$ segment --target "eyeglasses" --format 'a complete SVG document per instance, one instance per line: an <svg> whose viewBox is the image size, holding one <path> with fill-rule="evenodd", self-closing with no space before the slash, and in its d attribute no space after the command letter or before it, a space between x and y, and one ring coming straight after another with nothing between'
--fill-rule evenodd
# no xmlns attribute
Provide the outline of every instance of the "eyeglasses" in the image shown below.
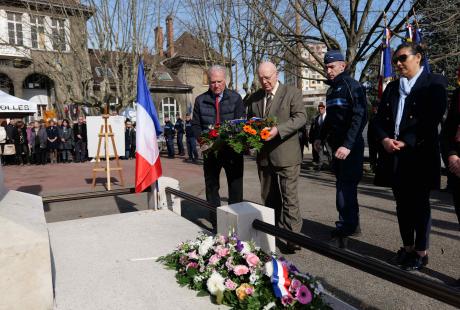
<svg viewBox="0 0 460 310"><path fill-rule="evenodd" d="M395 55L392 59L393 64L396 65L398 61L402 63L403 63L407 60L409 56L413 55L415 54L401 54L403 55L396 56Z"/></svg>

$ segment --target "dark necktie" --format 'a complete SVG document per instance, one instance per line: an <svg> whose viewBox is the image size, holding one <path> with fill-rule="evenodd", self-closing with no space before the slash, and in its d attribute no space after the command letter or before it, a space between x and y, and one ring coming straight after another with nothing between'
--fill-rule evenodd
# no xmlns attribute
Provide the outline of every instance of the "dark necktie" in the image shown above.
<svg viewBox="0 0 460 310"><path fill-rule="evenodd" d="M270 110L271 105L273 100L273 96L270 92L269 94L267 94L265 107L264 116L265 117L267 117Z"/></svg>
<svg viewBox="0 0 460 310"><path fill-rule="evenodd" d="M215 102L216 114L216 124L220 124L220 107L219 96L216 96Z"/></svg>

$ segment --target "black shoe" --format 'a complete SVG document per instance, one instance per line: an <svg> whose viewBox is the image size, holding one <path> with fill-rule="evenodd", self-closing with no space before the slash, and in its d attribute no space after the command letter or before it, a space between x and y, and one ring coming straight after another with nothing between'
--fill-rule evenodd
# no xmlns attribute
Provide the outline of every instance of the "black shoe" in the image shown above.
<svg viewBox="0 0 460 310"><path fill-rule="evenodd" d="M294 252L296 251L300 251L301 249L302 248L298 245L290 242L287 242L286 246L287 250Z"/></svg>
<svg viewBox="0 0 460 310"><path fill-rule="evenodd" d="M456 287L460 287L460 279L458 279L458 280L454 282L453 286Z"/></svg>
<svg viewBox="0 0 460 310"><path fill-rule="evenodd" d="M395 256L390 260L393 264L401 266L402 265L409 259L411 252L407 252L404 247L401 247L397 252Z"/></svg>
<svg viewBox="0 0 460 310"><path fill-rule="evenodd" d="M362 231L361 230L360 225L358 225L355 230L352 234L349 235L351 236L358 237L362 235Z"/></svg>
<svg viewBox="0 0 460 310"><path fill-rule="evenodd" d="M402 267L403 269L408 271L419 270L421 269L428 264L428 254L423 257L419 256L416 252L411 252L413 253L409 253L409 256L407 260L403 263Z"/></svg>

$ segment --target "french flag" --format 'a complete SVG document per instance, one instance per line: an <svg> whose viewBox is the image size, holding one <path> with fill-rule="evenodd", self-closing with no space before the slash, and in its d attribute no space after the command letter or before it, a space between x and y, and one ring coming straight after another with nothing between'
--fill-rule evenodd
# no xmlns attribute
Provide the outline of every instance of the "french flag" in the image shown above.
<svg viewBox="0 0 460 310"><path fill-rule="evenodd" d="M278 298L288 295L290 295L289 291L289 287L291 282L289 277L289 273L286 264L283 264L279 261L272 257L273 270L273 274L271 278L272 283L275 295Z"/></svg>
<svg viewBox="0 0 460 310"><path fill-rule="evenodd" d="M136 134L136 156L135 179L135 193L141 192L158 180L158 178L162 175L162 171L157 140L157 135L161 134L161 128L145 77L144 72L144 65L141 59L138 67L137 90Z"/></svg>

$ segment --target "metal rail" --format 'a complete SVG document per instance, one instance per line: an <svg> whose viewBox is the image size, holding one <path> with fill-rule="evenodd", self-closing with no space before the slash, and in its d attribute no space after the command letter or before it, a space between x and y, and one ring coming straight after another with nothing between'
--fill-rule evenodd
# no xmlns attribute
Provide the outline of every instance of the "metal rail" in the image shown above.
<svg viewBox="0 0 460 310"><path fill-rule="evenodd" d="M43 203L52 203L68 201L86 199L114 196L131 194L135 193L135 187L127 188L118 189L107 191L96 191L70 194L47 196L42 197Z"/></svg>
<svg viewBox="0 0 460 310"><path fill-rule="evenodd" d="M296 244L302 247L365 272L425 295L456 307L460 307L460 291L429 279L424 278L398 268L371 257L361 255L355 252L341 249L313 239L310 237L298 234L275 226L256 219L252 223L253 228L263 232Z"/></svg>
<svg viewBox="0 0 460 310"><path fill-rule="evenodd" d="M217 212L216 207L211 204L207 201L187 193L174 189L170 187L166 187L164 192L168 195L173 195L181 198L191 202L195 204L205 208L214 213L216 213Z"/></svg>

